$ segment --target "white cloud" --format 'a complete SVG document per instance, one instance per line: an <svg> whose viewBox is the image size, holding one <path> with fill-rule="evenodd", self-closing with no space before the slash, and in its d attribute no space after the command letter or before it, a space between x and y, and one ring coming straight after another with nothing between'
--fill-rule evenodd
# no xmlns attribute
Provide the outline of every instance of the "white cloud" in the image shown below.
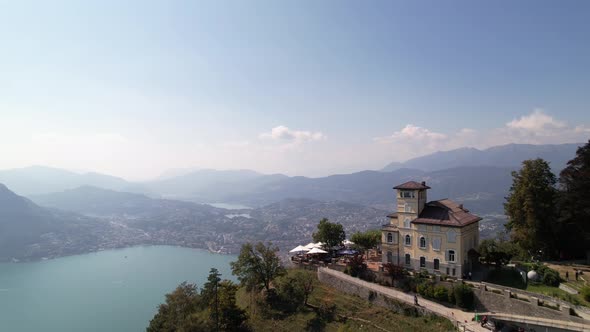
<svg viewBox="0 0 590 332"><path fill-rule="evenodd" d="M277 141L281 141L290 144L297 144L312 141L316 141L325 139L327 137L321 132L315 132L296 130L292 130L285 126L281 125L272 128L270 132L263 133L258 136L262 139L269 139Z"/></svg>
<svg viewBox="0 0 590 332"><path fill-rule="evenodd" d="M450 150L462 147L474 147L482 149L494 146L513 143L528 144L553 144L587 142L590 131L590 127L583 125L572 126L547 114L542 109L536 109L530 113L514 119L501 127L478 131L468 128L464 128L454 133L447 134L435 132L425 128L409 124L389 136L373 138L387 148L383 153L390 156L391 160L401 161L437 151Z"/></svg>

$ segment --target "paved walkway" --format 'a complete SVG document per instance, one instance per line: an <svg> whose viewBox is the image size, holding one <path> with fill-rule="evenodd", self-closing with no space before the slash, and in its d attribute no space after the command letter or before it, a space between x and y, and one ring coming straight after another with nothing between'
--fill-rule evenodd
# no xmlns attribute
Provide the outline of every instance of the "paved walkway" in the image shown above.
<svg viewBox="0 0 590 332"><path fill-rule="evenodd" d="M418 304L423 308L437 315L442 316L448 319L462 331L484 332L488 332L491 330L481 327L479 323L472 320L474 313L462 311L461 309L449 308L438 303L419 297ZM387 287L381 286L377 284L368 282L358 279L337 271L326 268L318 268L324 273L329 274L357 285L374 291L408 304L410 305L414 305L414 295L406 293Z"/></svg>
<svg viewBox="0 0 590 332"><path fill-rule="evenodd" d="M488 332L491 330L481 327L479 322L471 321L475 313L447 307L435 302L419 297L418 305L430 312L448 319L461 331L484 332ZM393 298L410 305L414 305L414 295L391 288L368 282L352 277L341 272L326 268L319 267L318 271L331 275L355 285L368 289L389 297ZM480 316L485 315L509 321L543 325L578 331L590 331L590 327L585 324L551 319L513 315L506 313L478 313Z"/></svg>

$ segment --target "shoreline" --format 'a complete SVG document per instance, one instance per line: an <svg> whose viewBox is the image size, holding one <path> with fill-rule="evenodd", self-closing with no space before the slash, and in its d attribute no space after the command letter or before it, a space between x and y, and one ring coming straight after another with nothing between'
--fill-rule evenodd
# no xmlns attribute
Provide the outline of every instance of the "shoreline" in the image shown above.
<svg viewBox="0 0 590 332"><path fill-rule="evenodd" d="M1 260L0 259L0 264L11 264L34 263L53 260L62 258L75 256L92 254L99 253L105 251L113 251L139 247L171 247L191 249L205 251L211 254L224 255L233 255L230 253L226 253L219 250L216 251L208 246L207 248L199 247L186 246L174 244L137 244L139 245L134 245L119 247L107 248L103 248L96 250L83 251L76 253L61 255L39 257L29 258L17 258L13 257Z"/></svg>

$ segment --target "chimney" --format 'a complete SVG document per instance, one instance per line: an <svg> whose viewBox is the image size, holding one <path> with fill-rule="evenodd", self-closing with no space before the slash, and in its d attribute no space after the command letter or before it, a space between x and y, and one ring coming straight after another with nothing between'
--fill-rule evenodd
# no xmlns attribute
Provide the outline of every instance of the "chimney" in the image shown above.
<svg viewBox="0 0 590 332"><path fill-rule="evenodd" d="M422 186L426 186L426 182L424 181L422 181L421 184Z"/></svg>
<svg viewBox="0 0 590 332"><path fill-rule="evenodd" d="M459 208L463 210L463 204L459 204Z"/></svg>

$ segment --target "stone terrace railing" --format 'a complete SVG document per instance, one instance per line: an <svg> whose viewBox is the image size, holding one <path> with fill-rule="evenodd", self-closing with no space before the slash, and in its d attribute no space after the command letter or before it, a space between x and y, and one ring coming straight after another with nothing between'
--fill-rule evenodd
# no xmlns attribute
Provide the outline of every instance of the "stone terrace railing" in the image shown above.
<svg viewBox="0 0 590 332"><path fill-rule="evenodd" d="M475 289L479 289L483 292L489 292L505 296L508 298L530 303L531 305L544 307L561 312L565 319L571 318L573 311L574 315L586 320L590 320L590 309L586 307L574 305L566 301L542 294L530 292L510 287L483 282L473 282L464 280L465 283L472 285Z"/></svg>

